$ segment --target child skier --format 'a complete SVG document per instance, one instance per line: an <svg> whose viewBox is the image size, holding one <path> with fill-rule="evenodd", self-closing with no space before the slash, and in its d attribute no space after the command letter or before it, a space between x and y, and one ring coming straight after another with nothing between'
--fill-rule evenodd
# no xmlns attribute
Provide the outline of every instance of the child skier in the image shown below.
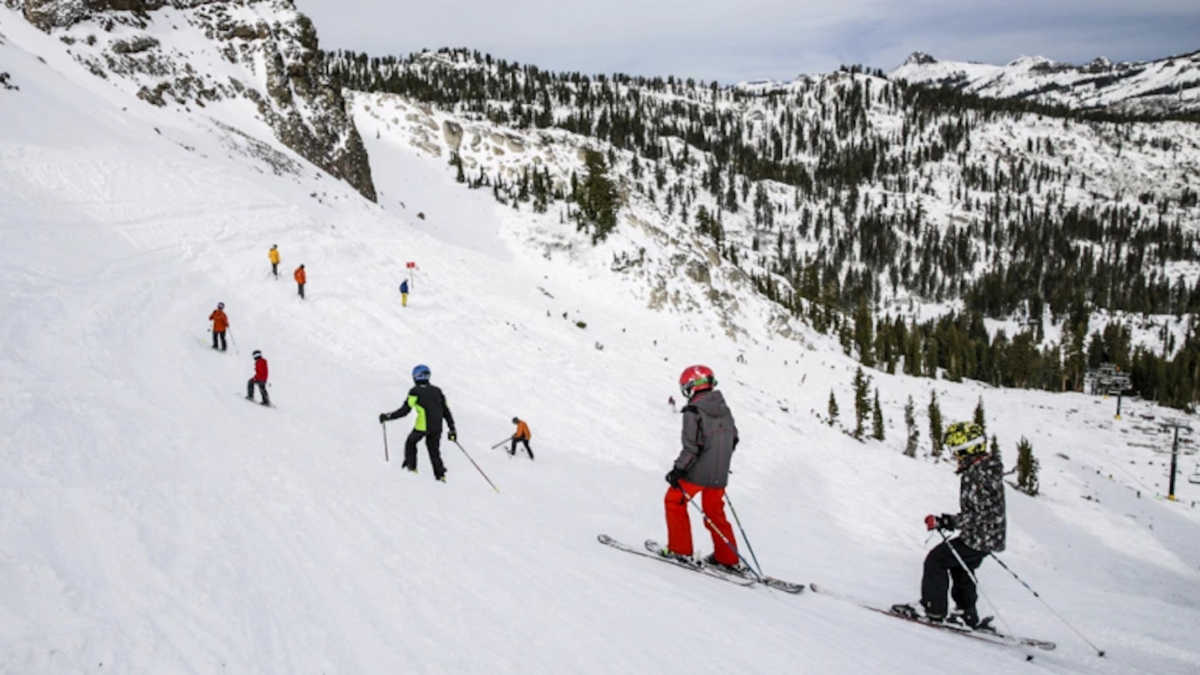
<svg viewBox="0 0 1200 675"><path fill-rule="evenodd" d="M408 280L404 279L401 283L399 287L400 292L402 296L402 307L407 307L407 298L409 291L409 287Z"/></svg>
<svg viewBox="0 0 1200 675"><path fill-rule="evenodd" d="M272 273L277 280L278 278L278 265L280 261L280 254L277 248L277 245L273 244L270 249L268 255L272 268Z"/></svg>
<svg viewBox="0 0 1200 675"><path fill-rule="evenodd" d="M980 621L976 607L977 593L973 573L989 552L1005 550L1006 516L1002 462L998 455L988 451L985 435L979 425L969 422L959 422L948 426L942 441L958 460L958 472L961 476L960 495L960 514L926 515L926 529L959 530L961 535L937 544L925 558L920 600L926 620L936 622L948 621L961 623L971 628L980 627ZM894 612L915 618L921 615L909 604L899 604L892 607ZM952 582L950 593L958 610L949 617L947 595L948 578Z"/></svg>
<svg viewBox="0 0 1200 675"><path fill-rule="evenodd" d="M722 566L737 572L741 571L733 531L724 513L724 493L727 483L732 454L738 442L738 433L733 417L720 392L713 390L717 382L711 369L702 365L694 365L684 369L679 381L681 391L688 404L682 408L682 449L666 479L670 486L664 498L668 533L668 547L659 553L664 556L690 559L693 553L688 504L697 492L702 492L702 506L715 550L703 562Z"/></svg>
<svg viewBox="0 0 1200 675"><path fill-rule="evenodd" d="M511 447L509 452L510 456L515 456L518 441L522 443L531 460L533 460L534 456L529 445L529 441L531 438L531 432L526 422L515 417L511 420L516 426L516 430L511 439Z"/></svg>
<svg viewBox="0 0 1200 675"><path fill-rule="evenodd" d="M254 401L253 391L256 384L262 398L262 405L269 407L270 403L267 391L268 369L268 362L262 355L261 350L254 350L252 354L254 360L255 370L255 374L247 383L247 400Z"/></svg>
<svg viewBox="0 0 1200 675"><path fill-rule="evenodd" d="M427 365L417 365L412 371L414 386L409 392L405 403L398 409L390 413L380 413L379 418L381 425L389 420L402 418L414 409L417 414L413 430L406 439L405 450L404 468L415 473L417 469L417 443L424 438L436 480L445 482L445 468L442 461L439 448L442 429L443 417L449 429L448 438L453 443L457 438L455 424L450 410L441 389L430 384L431 370Z"/></svg>
<svg viewBox="0 0 1200 675"><path fill-rule="evenodd" d="M229 326L229 322L227 316L224 312L224 302L219 302L216 309L211 313L209 319L212 323L212 347L214 350L218 349L218 338L220 343L219 351L226 351L227 347L226 340L226 332Z"/></svg>
<svg viewBox="0 0 1200 675"><path fill-rule="evenodd" d="M298 293L302 300L304 298L304 287L306 283L306 278L305 265L301 263L298 268L294 271L294 279L298 285Z"/></svg>

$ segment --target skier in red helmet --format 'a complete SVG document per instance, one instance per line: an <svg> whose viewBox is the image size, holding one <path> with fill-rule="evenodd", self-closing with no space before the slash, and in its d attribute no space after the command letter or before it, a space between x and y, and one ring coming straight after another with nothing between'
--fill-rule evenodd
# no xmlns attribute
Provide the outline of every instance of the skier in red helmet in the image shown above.
<svg viewBox="0 0 1200 675"><path fill-rule="evenodd" d="M733 452L738 442L738 432L732 415L721 392L714 390L716 380L711 369L700 364L685 368L679 381L681 391L688 403L682 408L682 449L666 479L670 486L664 498L668 533L668 545L660 554L668 557L691 558L693 551L688 503L697 493L702 493L701 502L715 551L703 561L741 572L732 528L724 513L724 493Z"/></svg>

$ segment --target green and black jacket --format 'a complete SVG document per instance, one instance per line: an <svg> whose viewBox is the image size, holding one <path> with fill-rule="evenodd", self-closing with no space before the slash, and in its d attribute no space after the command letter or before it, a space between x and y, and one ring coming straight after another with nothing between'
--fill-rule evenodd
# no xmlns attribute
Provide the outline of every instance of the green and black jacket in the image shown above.
<svg viewBox="0 0 1200 675"><path fill-rule="evenodd" d="M422 383L414 386L409 392L405 403L397 410L387 415L388 420L405 417L410 411L415 411L417 415L413 430L425 432L435 436L441 436L443 417L451 433L455 431L455 424L452 415L442 391L436 386L426 383Z"/></svg>

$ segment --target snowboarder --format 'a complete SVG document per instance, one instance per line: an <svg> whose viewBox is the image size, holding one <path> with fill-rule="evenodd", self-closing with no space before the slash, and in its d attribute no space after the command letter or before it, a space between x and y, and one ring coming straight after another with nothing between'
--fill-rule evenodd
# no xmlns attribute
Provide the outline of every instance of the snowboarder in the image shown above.
<svg viewBox="0 0 1200 675"><path fill-rule="evenodd" d="M668 399L668 403L673 413L677 412L676 402L672 394Z"/></svg>
<svg viewBox="0 0 1200 675"><path fill-rule="evenodd" d="M515 456L518 441L522 443L531 460L533 460L534 456L529 445L529 441L531 438L531 432L526 422L514 416L511 421L516 425L516 429L511 441L510 456Z"/></svg>
<svg viewBox="0 0 1200 675"><path fill-rule="evenodd" d="M732 455L738 442L738 432L732 415L721 393L713 389L717 383L712 370L703 364L686 367L679 379L680 389L688 403L682 408L682 448L672 468L664 477L670 485L664 499L668 533L668 547L659 553L665 556L691 559L693 551L688 504L697 492L702 492L702 506L715 551L703 561L741 572L733 531L724 513L724 496Z"/></svg>
<svg viewBox="0 0 1200 675"><path fill-rule="evenodd" d="M209 319L212 323L211 334L212 332L212 349L218 350L218 339L220 344L220 351L227 351L226 336L226 332L229 326L229 322L227 316L224 312L224 302L219 302L216 309L211 313Z"/></svg>
<svg viewBox="0 0 1200 675"><path fill-rule="evenodd" d="M298 285L298 294L303 300L305 296L304 291L304 287L306 283L306 278L305 265L301 263L298 268L294 271L294 279Z"/></svg>
<svg viewBox="0 0 1200 675"><path fill-rule="evenodd" d="M276 244L273 244L270 249L268 255L272 268L272 273L277 280L278 278L278 265L280 262L280 255Z"/></svg>
<svg viewBox="0 0 1200 675"><path fill-rule="evenodd" d="M409 287L408 280L404 279L399 286L399 290L402 296L402 306L405 307L407 306L407 298L409 291Z"/></svg>
<svg viewBox="0 0 1200 675"><path fill-rule="evenodd" d="M453 443L457 438L454 420L443 393L439 388L429 383L432 371L424 364L413 367L412 374L414 384L404 404L398 409L390 413L380 413L379 418L381 425L389 420L402 418L411 411L416 410L416 418L413 430L406 439L403 468L415 473L417 469L417 443L424 438L436 480L445 482L445 471L439 449L442 430L443 417L449 429L448 438Z"/></svg>
<svg viewBox="0 0 1200 675"><path fill-rule="evenodd" d="M1002 462L998 454L989 452L983 431L979 425L969 422L950 424L943 436L943 445L952 452L958 461L957 473L961 474L960 497L960 510L959 514L926 515L925 522L928 530L960 530L960 535L935 546L925 558L920 601L926 619L936 622L955 621L976 629L981 623L976 609L977 593L972 573L990 552L1005 550L1006 516ZM950 591L958 611L949 617L947 595L948 577L952 584ZM909 605L895 605L893 611L915 617L917 611Z"/></svg>
<svg viewBox="0 0 1200 675"><path fill-rule="evenodd" d="M247 381L247 400L254 400L253 392L256 384L262 398L261 404L265 406L270 406L269 397L267 391L268 369L268 362L262 355L261 350L254 350L252 354L254 360L255 370L254 376Z"/></svg>

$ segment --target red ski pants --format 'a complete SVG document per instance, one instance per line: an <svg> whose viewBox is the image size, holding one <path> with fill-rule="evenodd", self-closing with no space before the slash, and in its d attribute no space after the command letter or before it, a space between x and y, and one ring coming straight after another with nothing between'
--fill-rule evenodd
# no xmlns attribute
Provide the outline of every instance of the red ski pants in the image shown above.
<svg viewBox="0 0 1200 675"><path fill-rule="evenodd" d="M734 566L738 564L737 545L731 526L724 513L724 488L702 486L683 480L679 480L680 489L672 487L668 489L664 498L668 535L668 549L676 553L689 556L693 555L692 535L688 507L689 498L700 492L702 509L716 529L706 523L711 535L716 559L719 563Z"/></svg>

